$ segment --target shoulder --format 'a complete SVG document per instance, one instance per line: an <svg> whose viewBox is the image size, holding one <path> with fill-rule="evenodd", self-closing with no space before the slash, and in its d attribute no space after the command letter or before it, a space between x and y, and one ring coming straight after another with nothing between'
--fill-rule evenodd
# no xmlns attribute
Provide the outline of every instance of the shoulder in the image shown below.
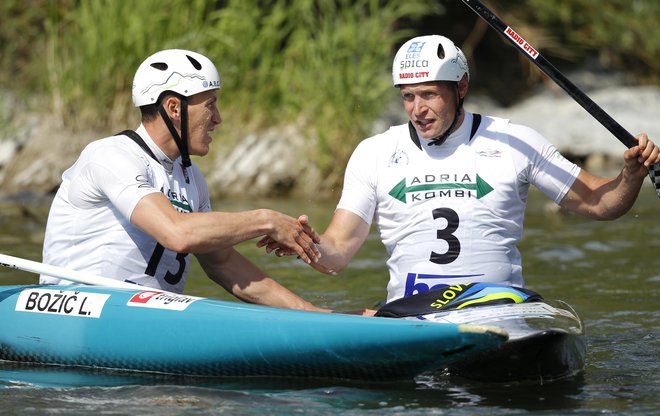
<svg viewBox="0 0 660 416"><path fill-rule="evenodd" d="M411 142L407 124L400 125L391 127L386 131L367 138L361 141L355 149L354 153L367 153L372 156L375 154L391 152L392 147L393 148L399 147L402 142L402 139Z"/></svg>
<svg viewBox="0 0 660 416"><path fill-rule="evenodd" d="M528 154L531 152L538 151L552 146L549 140L535 129L529 126L513 122L508 119L489 116L482 116L481 124L478 130L477 136L480 142L488 141L499 142L504 145L507 145L521 153Z"/></svg>
<svg viewBox="0 0 660 416"><path fill-rule="evenodd" d="M138 174L146 178L152 176L152 161L137 144L124 136L110 136L92 142L87 145L81 153L74 167L74 171L80 174L85 173L97 178L102 177L108 177L110 181L115 181L120 182L135 178Z"/></svg>
<svg viewBox="0 0 660 416"><path fill-rule="evenodd" d="M409 137L408 123L400 125L392 126L387 130L383 132L364 139L361 143L370 144L383 144L383 142L391 141L395 141L399 139L402 135L405 137Z"/></svg>
<svg viewBox="0 0 660 416"><path fill-rule="evenodd" d="M407 137L407 141L412 143L407 130L407 125L401 125L392 127L384 132L367 138L358 143L351 156L349 164L352 168L359 166L364 169L371 169L373 164L378 164L378 161L388 158L395 152L403 138Z"/></svg>
<svg viewBox="0 0 660 416"><path fill-rule="evenodd" d="M190 172L190 174L193 178L194 182L198 188L202 189L200 188L206 189L207 185L205 177L198 165L193 161L190 162L192 162L190 168L189 166Z"/></svg>
<svg viewBox="0 0 660 416"><path fill-rule="evenodd" d="M539 138L543 139L544 137L537 131L531 127L513 122L509 119L490 116L482 116L481 128L482 126L487 131L499 133L512 137L537 139Z"/></svg>
<svg viewBox="0 0 660 416"><path fill-rule="evenodd" d="M81 153L81 155L91 159L97 159L107 161L114 157L124 157L128 155L135 155L137 145L125 136L121 135L122 136L111 136L99 139L91 142L85 147Z"/></svg>

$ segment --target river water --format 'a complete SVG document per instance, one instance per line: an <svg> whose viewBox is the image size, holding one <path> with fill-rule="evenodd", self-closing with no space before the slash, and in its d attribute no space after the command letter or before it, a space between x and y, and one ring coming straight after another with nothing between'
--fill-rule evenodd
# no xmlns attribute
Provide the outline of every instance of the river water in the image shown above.
<svg viewBox="0 0 660 416"><path fill-rule="evenodd" d="M166 377L31 366L0 362L0 414L107 414L294 415L407 415L614 414L655 415L660 413L659 313L658 304L660 290L660 203L650 186L645 186L636 205L625 217L613 222L597 222L550 210L544 197L534 191L530 197L525 233L521 246L527 285L550 299L561 299L572 305L584 320L587 333L587 361L584 371L572 378L544 384L477 383L441 374L425 375L408 382L386 383L352 383L329 380L262 380L240 379L219 380L175 379ZM340 310L348 310L372 307L384 298L386 281L385 252L376 235L372 234L350 267L337 277L322 276L293 258L278 258L264 254L254 248L254 241L243 244L238 248L288 287L318 305ZM49 199L18 198L0 201L0 252L39 261ZM234 210L269 206L293 215L308 213L319 232L328 223L335 201L281 200L277 201L216 201L215 209ZM194 264L185 293L230 300L222 290L203 276L198 266ZM4 268L0 272L2 284L31 284L37 282L36 275Z"/></svg>

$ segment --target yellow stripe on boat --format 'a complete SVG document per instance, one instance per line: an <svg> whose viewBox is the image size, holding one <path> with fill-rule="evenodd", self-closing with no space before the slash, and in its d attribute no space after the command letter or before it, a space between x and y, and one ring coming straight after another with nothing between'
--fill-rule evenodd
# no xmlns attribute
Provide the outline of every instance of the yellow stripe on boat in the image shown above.
<svg viewBox="0 0 660 416"><path fill-rule="evenodd" d="M521 296L510 293L498 293L494 294L489 294L482 297L478 299L467 301L463 303L455 309L460 309L468 306L481 303L488 302L492 300L507 299L507 298L512 300L516 303L521 303L525 300Z"/></svg>

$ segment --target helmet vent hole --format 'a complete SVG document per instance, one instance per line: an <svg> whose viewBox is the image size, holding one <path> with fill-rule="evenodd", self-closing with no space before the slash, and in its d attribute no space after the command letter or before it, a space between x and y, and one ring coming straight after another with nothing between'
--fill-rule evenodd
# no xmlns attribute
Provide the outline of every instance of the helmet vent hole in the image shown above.
<svg viewBox="0 0 660 416"><path fill-rule="evenodd" d="M150 66L161 71L165 71L168 69L168 65L166 63L162 62L155 62L157 63L152 63Z"/></svg>
<svg viewBox="0 0 660 416"><path fill-rule="evenodd" d="M437 54L438 58L442 60L443 59L445 58L445 51L442 44L440 44L438 45Z"/></svg>
<svg viewBox="0 0 660 416"><path fill-rule="evenodd" d="M186 55L187 58L196 70L201 70L202 66L201 65L197 60L192 57L188 55Z"/></svg>

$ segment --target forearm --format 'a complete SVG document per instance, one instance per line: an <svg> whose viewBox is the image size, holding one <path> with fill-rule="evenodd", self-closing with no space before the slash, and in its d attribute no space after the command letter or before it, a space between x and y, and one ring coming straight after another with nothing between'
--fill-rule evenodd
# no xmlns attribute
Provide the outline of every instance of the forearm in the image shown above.
<svg viewBox="0 0 660 416"><path fill-rule="evenodd" d="M254 264L234 249L225 249L197 256L207 275L233 295L244 302L282 308L324 312L331 312L326 309L319 308L290 291L268 276Z"/></svg>
<svg viewBox="0 0 660 416"><path fill-rule="evenodd" d="M633 205L638 195L644 180L647 176L649 167L653 164L660 163L660 149L649 139L647 135L642 133L636 136L638 144L626 150L623 155L624 166L621 172L616 178L610 179L603 178L592 175L583 169L569 191L560 204L563 207L578 213L595 219L606 220L618 218L628 212Z"/></svg>
<svg viewBox="0 0 660 416"><path fill-rule="evenodd" d="M369 233L370 225L363 220L357 215L349 211L342 209L338 209L325 232L321 237L318 248L321 255L319 260L315 263L311 264L315 269L324 273L335 275L341 271L352 259L364 242Z"/></svg>
<svg viewBox="0 0 660 416"><path fill-rule="evenodd" d="M245 302L281 308L300 310L323 312L331 312L331 310L320 308L305 300L281 285L270 277L265 276L262 278L252 282L247 286L243 287L237 284L233 286L231 291L233 295Z"/></svg>
<svg viewBox="0 0 660 416"><path fill-rule="evenodd" d="M349 263L352 258L354 253L350 253L340 249L335 242L326 236L321 236L321 242L317 246L321 255L317 262L310 264L316 270L326 274L336 275Z"/></svg>
<svg viewBox="0 0 660 416"><path fill-rule="evenodd" d="M282 213L266 209L238 212L220 212L184 213L178 212L162 194L154 193L141 199L133 211L130 219L133 224L152 236L164 247L175 252L194 253L202 253L218 249L230 247L253 238L266 235L290 248L306 261L314 259L318 254L313 243L318 237L314 231L299 224L298 220Z"/></svg>
<svg viewBox="0 0 660 416"><path fill-rule="evenodd" d="M332 219L326 231L320 238L316 247L320 255L315 262L309 263L313 268L323 273L334 275L338 274L350 261L361 246L369 233L370 225L361 219L358 215L346 210L338 209ZM257 243L257 247L265 247L268 253L274 252L279 256L294 255L292 251L269 238L264 238ZM304 218L306 224L308 219Z"/></svg>
<svg viewBox="0 0 660 416"><path fill-rule="evenodd" d="M624 169L616 178L602 178L592 175L585 171L581 172L567 195L561 202L561 206L577 213L598 220L610 220L618 218L628 212L633 205L643 184L644 176L628 174Z"/></svg>
<svg viewBox="0 0 660 416"><path fill-rule="evenodd" d="M180 217L170 225L174 231L163 236L165 240L163 245L178 252L202 253L219 248L226 248L254 238L272 233L274 229L269 210L259 209L250 211L236 212L219 212L176 214ZM180 239L183 235L186 238Z"/></svg>
<svg viewBox="0 0 660 416"><path fill-rule="evenodd" d="M603 187L605 191L602 196L605 207L602 214L602 218L607 220L619 218L628 212L634 204L637 198L646 175L642 176L629 175L624 170L620 174L607 185Z"/></svg>

